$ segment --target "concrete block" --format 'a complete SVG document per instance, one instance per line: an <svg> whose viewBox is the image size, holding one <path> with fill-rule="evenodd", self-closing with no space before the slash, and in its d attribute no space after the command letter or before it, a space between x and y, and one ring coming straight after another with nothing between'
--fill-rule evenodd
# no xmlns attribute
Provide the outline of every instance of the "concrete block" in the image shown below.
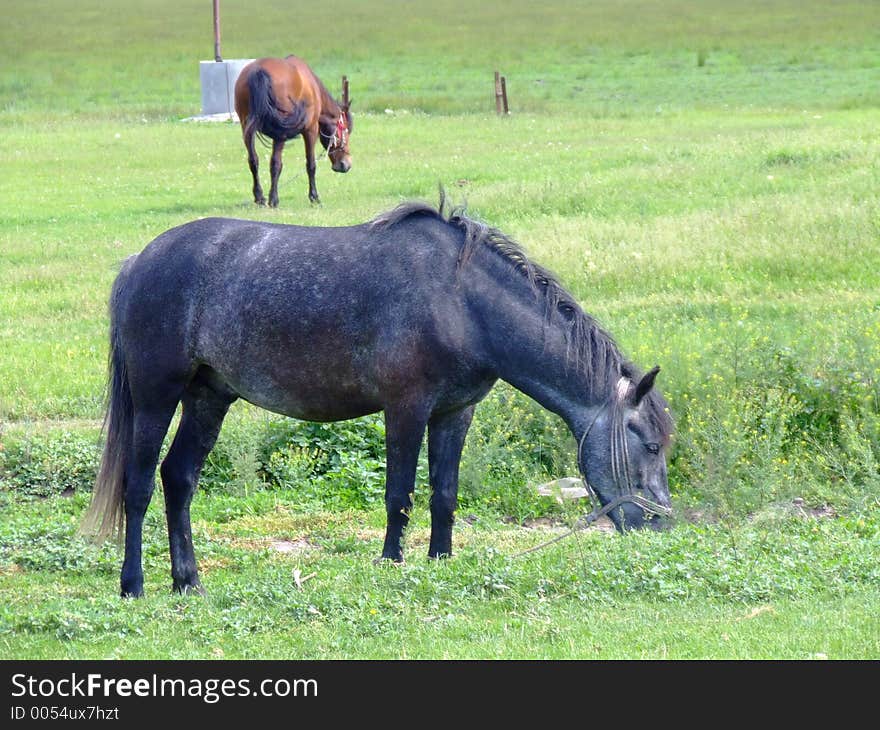
<svg viewBox="0 0 880 730"><path fill-rule="evenodd" d="M585 487L581 477L564 477L548 483L540 485L536 488L538 495L553 497L562 505L563 500L588 498L589 494Z"/></svg>
<svg viewBox="0 0 880 730"><path fill-rule="evenodd" d="M254 59L232 59L218 62L214 61L200 61L200 70L202 115L225 114L234 114L234 89L235 83L242 69Z"/></svg>

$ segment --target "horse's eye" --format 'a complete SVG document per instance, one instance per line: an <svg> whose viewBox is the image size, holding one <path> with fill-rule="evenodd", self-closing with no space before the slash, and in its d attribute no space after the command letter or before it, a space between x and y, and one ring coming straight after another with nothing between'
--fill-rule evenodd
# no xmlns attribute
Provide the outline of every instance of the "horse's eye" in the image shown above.
<svg viewBox="0 0 880 730"><path fill-rule="evenodd" d="M657 443L645 443L645 447L648 452L652 454L659 454L660 449L660 445Z"/></svg>

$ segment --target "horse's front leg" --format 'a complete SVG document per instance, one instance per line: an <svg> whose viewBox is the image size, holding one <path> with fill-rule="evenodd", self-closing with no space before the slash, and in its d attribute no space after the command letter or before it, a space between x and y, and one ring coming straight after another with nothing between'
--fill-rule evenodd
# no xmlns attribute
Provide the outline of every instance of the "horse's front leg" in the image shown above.
<svg viewBox="0 0 880 730"><path fill-rule="evenodd" d="M432 493L430 502L431 518L431 536L428 555L433 559L452 555L452 532L457 499L460 461L465 438L474 414L474 405L430 420L428 430L429 468Z"/></svg>
<svg viewBox="0 0 880 730"><path fill-rule="evenodd" d="M273 140L273 146L270 165L271 184L269 198L269 205L276 208L278 204L278 182L282 169L282 154L285 144L285 140Z"/></svg>
<svg viewBox="0 0 880 730"><path fill-rule="evenodd" d="M387 516L386 534L381 559L388 559L399 563L403 562L402 538L412 507L416 472L419 454L428 418L428 408L423 404L397 404L385 410L386 434L386 490L385 497Z"/></svg>
<svg viewBox="0 0 880 730"><path fill-rule="evenodd" d="M306 169L309 181L309 200L313 203L320 203L315 181L316 164L315 157L315 147L317 139L317 125L314 130L308 129L303 132L306 162Z"/></svg>

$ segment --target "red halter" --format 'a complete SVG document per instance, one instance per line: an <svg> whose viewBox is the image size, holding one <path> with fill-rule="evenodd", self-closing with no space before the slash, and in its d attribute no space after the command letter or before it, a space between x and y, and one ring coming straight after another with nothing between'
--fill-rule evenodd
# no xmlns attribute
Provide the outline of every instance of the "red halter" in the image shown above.
<svg viewBox="0 0 880 730"><path fill-rule="evenodd" d="M348 129L346 116L343 110L337 120L334 134L330 141L330 148L338 148L343 146L347 143Z"/></svg>

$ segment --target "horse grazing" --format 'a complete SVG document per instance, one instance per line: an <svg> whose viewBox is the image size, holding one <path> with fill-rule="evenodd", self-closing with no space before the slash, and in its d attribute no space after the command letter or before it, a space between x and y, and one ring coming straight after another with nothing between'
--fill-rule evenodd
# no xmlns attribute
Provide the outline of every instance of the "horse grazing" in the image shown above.
<svg viewBox="0 0 880 730"><path fill-rule="evenodd" d="M349 150L349 136L352 129L352 121L346 81L344 85L342 105L335 101L323 84L303 60L292 55L283 59L263 58L250 63L241 72L235 84L235 108L241 124L244 143L248 153L248 162L253 178L254 201L261 206L266 204L258 173L259 162L255 147L255 136L259 134L272 140L272 151L270 165L271 184L268 203L275 208L278 203L278 181L282 168L282 152L287 141L302 134L305 148L306 166L309 180L309 200L314 203L320 202L315 183L315 146L318 139L326 151L335 172L346 173L351 169L352 162Z"/></svg>
<svg viewBox="0 0 880 730"><path fill-rule="evenodd" d="M422 203L408 203L367 223L349 227L306 227L220 218L197 220L165 232L124 264L111 289L108 428L101 466L83 530L105 538L125 524L125 555L121 573L122 596L142 595L141 526L152 494L160 446L179 403L183 402L179 428L161 467L170 544L173 586L177 592L201 591L193 549L189 508L204 460L214 444L230 404L239 398L280 414L315 421L338 421L384 410L387 454L386 488L387 528L381 558L402 562L401 539L410 514L418 456L427 429L432 521L429 557L450 556L461 452L476 406L500 377L564 419L578 444L578 464L603 506L627 492L669 507L665 453L673 426L665 401L653 387L658 368L643 375L623 357L611 338L574 300L551 273L529 260L520 247L502 233L467 217L461 209L447 210L442 197L439 210ZM657 525L656 519L631 501L614 508L610 515L619 530Z"/></svg>

